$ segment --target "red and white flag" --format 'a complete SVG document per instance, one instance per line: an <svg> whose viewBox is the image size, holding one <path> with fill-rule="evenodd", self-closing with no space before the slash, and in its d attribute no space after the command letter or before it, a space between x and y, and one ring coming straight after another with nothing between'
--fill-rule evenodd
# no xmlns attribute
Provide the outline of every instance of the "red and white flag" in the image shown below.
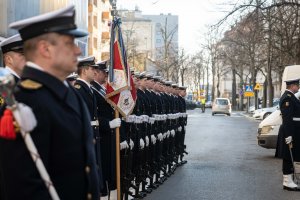
<svg viewBox="0 0 300 200"><path fill-rule="evenodd" d="M106 96L108 102L116 109L120 112L123 117L130 115L135 105L136 97L136 90L134 86L129 67L128 67L125 47L123 41L121 29L120 25L121 23L120 18L114 18L112 25L111 35L110 56L109 81L107 85Z"/></svg>

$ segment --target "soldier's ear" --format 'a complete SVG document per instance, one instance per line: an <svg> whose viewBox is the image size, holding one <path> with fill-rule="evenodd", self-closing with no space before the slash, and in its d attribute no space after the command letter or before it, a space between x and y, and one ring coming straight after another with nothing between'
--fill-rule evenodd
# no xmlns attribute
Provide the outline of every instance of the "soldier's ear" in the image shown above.
<svg viewBox="0 0 300 200"><path fill-rule="evenodd" d="M52 48L49 42L45 40L41 40L37 42L37 47L38 53L39 51L41 55L46 58L51 58L53 49Z"/></svg>
<svg viewBox="0 0 300 200"><path fill-rule="evenodd" d="M3 58L4 64L5 65L11 65L13 61L13 57L12 59L11 55L8 54L10 53L6 53Z"/></svg>

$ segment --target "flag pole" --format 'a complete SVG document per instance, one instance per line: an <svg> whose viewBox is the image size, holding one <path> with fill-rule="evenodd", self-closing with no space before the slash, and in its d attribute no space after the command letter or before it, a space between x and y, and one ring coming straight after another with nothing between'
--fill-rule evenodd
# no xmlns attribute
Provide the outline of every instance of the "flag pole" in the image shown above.
<svg viewBox="0 0 300 200"><path fill-rule="evenodd" d="M121 195L120 178L120 130L118 126L116 129L116 173L117 189L117 200L121 200ZM119 118L119 112L116 108L115 113L115 118Z"/></svg>
<svg viewBox="0 0 300 200"><path fill-rule="evenodd" d="M116 129L116 173L117 191L117 200L121 200L121 192L120 173L120 130L118 126ZM114 20L117 15L116 2L118 0L112 0L111 2L112 6L112 10L111 12L113 19ZM112 30L112 35L110 45L111 57L110 60L113 61L113 43L114 38L113 27ZM115 110L115 118L119 118L119 112L116 107ZM110 63L111 66L113 66L113 63ZM113 69L112 72L110 73L113 73ZM109 80L112 81L113 83L113 80Z"/></svg>

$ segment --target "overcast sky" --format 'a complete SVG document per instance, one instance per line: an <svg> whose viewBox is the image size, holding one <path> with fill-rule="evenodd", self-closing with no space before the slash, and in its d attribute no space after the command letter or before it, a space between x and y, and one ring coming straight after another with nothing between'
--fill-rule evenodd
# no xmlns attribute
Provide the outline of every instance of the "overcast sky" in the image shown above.
<svg viewBox="0 0 300 200"><path fill-rule="evenodd" d="M203 35L207 30L206 25L210 24L210 25L214 24L224 17L229 8L228 6L224 6L222 2L229 2L229 0L164 0L117 0L117 9L128 9L133 10L137 6L142 12L142 14L159 14L161 13L166 14L170 13L173 15L179 15L179 42L180 48L184 48L188 53L195 53L199 50L199 46L202 41Z"/></svg>

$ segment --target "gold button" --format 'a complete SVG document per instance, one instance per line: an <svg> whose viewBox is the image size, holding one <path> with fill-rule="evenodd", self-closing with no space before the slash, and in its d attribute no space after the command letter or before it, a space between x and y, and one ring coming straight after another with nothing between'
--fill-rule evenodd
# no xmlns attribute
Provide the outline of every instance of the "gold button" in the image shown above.
<svg viewBox="0 0 300 200"><path fill-rule="evenodd" d="M96 144L96 139L93 139L93 144Z"/></svg>
<svg viewBox="0 0 300 200"><path fill-rule="evenodd" d="M87 199L90 200L92 199L92 194L90 193L87 194Z"/></svg>
<svg viewBox="0 0 300 200"><path fill-rule="evenodd" d="M85 171L87 174L90 173L90 168L91 167L87 166L85 167Z"/></svg>

